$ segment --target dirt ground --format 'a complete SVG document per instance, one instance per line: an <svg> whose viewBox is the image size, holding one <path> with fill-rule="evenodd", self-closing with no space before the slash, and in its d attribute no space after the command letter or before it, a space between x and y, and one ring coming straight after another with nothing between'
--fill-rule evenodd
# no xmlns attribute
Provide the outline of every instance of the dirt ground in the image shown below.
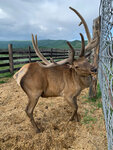
<svg viewBox="0 0 113 150"><path fill-rule="evenodd" d="M80 122L68 122L69 119L72 113L72 111L70 107L63 98L59 97L55 98L40 98L39 102L36 107L34 113L35 120L42 131L39 135L35 133L31 124L24 110L27 104L27 97L21 89L12 78L6 83L0 85L0 150L107 150L107 143L105 127L104 118L102 111L102 108L98 106L98 103L90 102L85 98L89 89L85 89L78 98L78 103L79 109L78 111L80 119Z"/></svg>

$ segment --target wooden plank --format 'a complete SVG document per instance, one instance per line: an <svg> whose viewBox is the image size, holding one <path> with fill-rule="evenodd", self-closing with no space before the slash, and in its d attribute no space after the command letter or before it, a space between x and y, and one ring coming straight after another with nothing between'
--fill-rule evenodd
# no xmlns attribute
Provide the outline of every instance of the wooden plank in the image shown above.
<svg viewBox="0 0 113 150"><path fill-rule="evenodd" d="M0 57L0 60L9 60L9 57Z"/></svg>
<svg viewBox="0 0 113 150"><path fill-rule="evenodd" d="M42 60L31 60L31 62L42 62Z"/></svg>
<svg viewBox="0 0 113 150"><path fill-rule="evenodd" d="M10 69L6 69L4 70L0 70L0 73L3 73L10 72Z"/></svg>
<svg viewBox="0 0 113 150"><path fill-rule="evenodd" d="M26 64L30 62L28 61L16 61L18 62L14 62L14 65L22 64Z"/></svg>
<svg viewBox="0 0 113 150"><path fill-rule="evenodd" d="M25 59L30 57L28 56L17 56L12 58L15 60L16 59ZM32 56L32 58L36 58L38 56Z"/></svg>
<svg viewBox="0 0 113 150"><path fill-rule="evenodd" d="M52 51L52 53L61 53L64 54L69 52L57 51ZM42 54L47 53L51 53L51 51L45 51L41 52Z"/></svg>
<svg viewBox="0 0 113 150"><path fill-rule="evenodd" d="M23 54L21 55L25 54L28 54L30 52L26 51L13 51L13 54Z"/></svg>
<svg viewBox="0 0 113 150"><path fill-rule="evenodd" d="M25 64L29 63L29 61L18 61L14 62L14 65ZM35 62L39 61L40 62L42 60L31 60L31 62Z"/></svg>
<svg viewBox="0 0 113 150"><path fill-rule="evenodd" d="M28 54L30 52L26 51L14 51L13 54ZM68 53L68 51L63 52L65 51L52 51L52 53L62 53L63 54ZM44 51L39 51L43 54L48 53L51 53L51 51L50 50L46 50ZM30 53L32 54L36 54L34 50L33 52L31 49Z"/></svg>
<svg viewBox="0 0 113 150"><path fill-rule="evenodd" d="M51 53L62 54L66 54L64 53L68 54L68 52L61 52L63 51L59 52L54 52L54 51Z"/></svg>
<svg viewBox="0 0 113 150"><path fill-rule="evenodd" d="M19 59L25 59L30 57L28 56L16 56L18 57L13 57L14 60ZM9 60L9 57L0 57L0 60ZM63 56L65 55L53 55L53 57L56 57ZM38 58L37 54L36 56L31 56L31 58ZM50 57L50 55L43 55L46 57ZM66 57L67 57L67 56L66 55Z"/></svg>
<svg viewBox="0 0 113 150"><path fill-rule="evenodd" d="M22 67L16 67L18 68L14 68L14 71L18 70Z"/></svg>
<svg viewBox="0 0 113 150"><path fill-rule="evenodd" d="M3 54L9 54L8 51L0 51L1 56Z"/></svg>
<svg viewBox="0 0 113 150"><path fill-rule="evenodd" d="M8 49L0 49L0 51L8 51Z"/></svg>
<svg viewBox="0 0 113 150"><path fill-rule="evenodd" d="M64 57L66 55L56 54L58 55L54 54L53 53L52 57L60 57L60 56Z"/></svg>
<svg viewBox="0 0 113 150"><path fill-rule="evenodd" d="M0 64L0 68L1 67L9 66L9 63L3 63L5 64Z"/></svg>
<svg viewBox="0 0 113 150"><path fill-rule="evenodd" d="M56 59L65 59L69 57L54 57L53 59L55 60Z"/></svg>

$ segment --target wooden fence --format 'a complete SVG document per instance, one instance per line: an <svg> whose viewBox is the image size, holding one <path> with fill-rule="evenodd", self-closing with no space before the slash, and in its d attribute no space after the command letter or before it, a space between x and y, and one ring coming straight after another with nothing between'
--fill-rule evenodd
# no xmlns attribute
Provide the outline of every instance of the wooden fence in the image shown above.
<svg viewBox="0 0 113 150"><path fill-rule="evenodd" d="M12 43L8 45L8 50L0 50L0 74L10 72L12 74L15 72L13 71L20 69L22 65L27 63L32 62L41 61L40 58L38 58L34 50L29 46L28 49L23 50L21 49L13 49ZM43 49L41 49L41 52L49 61L50 57L54 59L55 61L67 58L68 56L68 50L64 50L54 49L52 48L47 50ZM80 50L76 51L76 55L78 56L79 52L79 51Z"/></svg>

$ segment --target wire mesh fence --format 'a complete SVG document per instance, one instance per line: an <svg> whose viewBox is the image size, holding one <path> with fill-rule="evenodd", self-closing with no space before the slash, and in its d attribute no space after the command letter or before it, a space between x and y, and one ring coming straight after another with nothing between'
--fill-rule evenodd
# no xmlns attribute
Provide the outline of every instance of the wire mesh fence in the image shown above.
<svg viewBox="0 0 113 150"><path fill-rule="evenodd" d="M101 0L100 9L101 23L101 27L100 44L99 61L99 74L98 72L100 86L101 88L102 95L103 107L105 118L107 134L108 144L108 150L113 150L113 0Z"/></svg>

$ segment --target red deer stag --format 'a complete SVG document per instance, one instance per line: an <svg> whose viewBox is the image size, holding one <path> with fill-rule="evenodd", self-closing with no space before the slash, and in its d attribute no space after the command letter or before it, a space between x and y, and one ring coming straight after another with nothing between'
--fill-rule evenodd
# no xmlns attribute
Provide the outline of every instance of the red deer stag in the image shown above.
<svg viewBox="0 0 113 150"><path fill-rule="evenodd" d="M70 119L71 120L76 119L78 122L79 120L77 112L78 108L77 101L77 97L83 89L89 87L90 83L91 83L92 75L93 74L95 70L90 64L84 56L85 54L85 50L84 39L82 34L79 35L81 35L82 45L82 50L80 55L78 59L74 59L74 50L70 43L68 42L66 43L70 46L71 52L68 58L60 62L56 63L53 63L49 64L45 59L45 64L46 62L47 66L40 63L39 62L31 63L24 65L14 76L17 82L21 87L28 97L28 104L26 108L26 112L36 132L40 132L39 128L36 124L33 116L33 112L36 105L39 99L39 97L52 97L63 96L64 98L69 104L72 108L73 109L73 113ZM35 50L37 51L38 48L37 43L37 39L34 43L33 37L32 35L32 39Z"/></svg>

